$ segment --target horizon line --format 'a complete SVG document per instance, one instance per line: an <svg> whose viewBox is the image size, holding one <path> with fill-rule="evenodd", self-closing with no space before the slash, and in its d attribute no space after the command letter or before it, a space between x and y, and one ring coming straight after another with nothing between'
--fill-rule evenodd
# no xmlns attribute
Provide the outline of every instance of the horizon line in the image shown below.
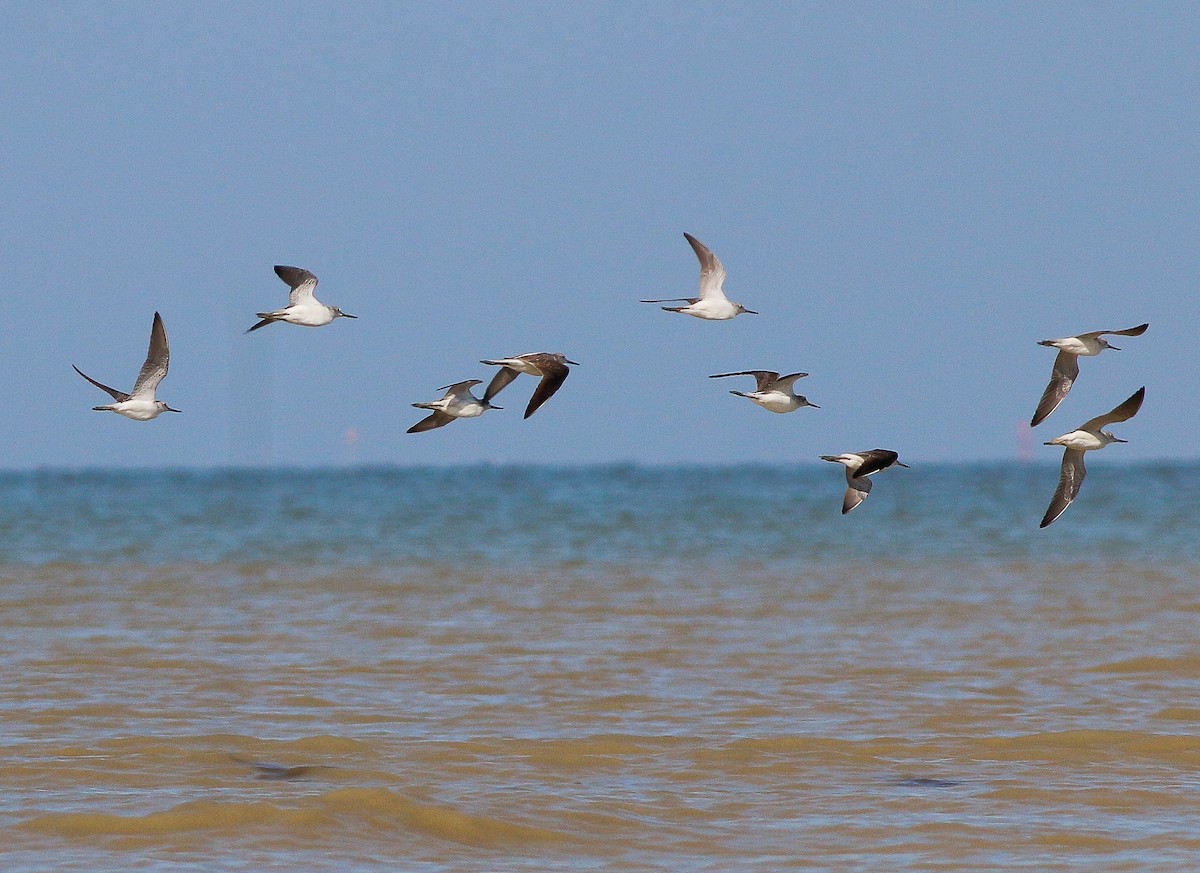
<svg viewBox="0 0 1200 873"><path fill-rule="evenodd" d="M781 465L777 461L711 462L675 461L655 462L619 460L570 463L539 461L510 461L498 462L482 460L463 463L419 463L375 462L308 464L267 464L157 465L153 466L111 465L0 467L0 476L23 475L84 475L110 473L196 474L201 473L345 473L419 471L544 469L549 470L696 470L778 469ZM925 467L995 467L1020 468L1059 467L1061 458L1028 459L913 460L913 469ZM1199 455L1191 458L1165 457L1128 460L1114 459L1097 459L1098 464L1109 467L1189 466L1200 462ZM799 458L788 462L788 466L808 469L825 467L819 458Z"/></svg>

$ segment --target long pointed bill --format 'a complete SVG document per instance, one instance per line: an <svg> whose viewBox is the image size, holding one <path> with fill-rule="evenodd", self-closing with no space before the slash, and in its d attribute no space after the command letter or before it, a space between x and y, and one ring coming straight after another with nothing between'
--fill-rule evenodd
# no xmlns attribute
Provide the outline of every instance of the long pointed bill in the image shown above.
<svg viewBox="0 0 1200 873"><path fill-rule="evenodd" d="M165 411L170 412L176 413L180 413L183 411L167 406L165 410Z"/></svg>
<svg viewBox="0 0 1200 873"><path fill-rule="evenodd" d="M1109 345L1108 348L1111 350L1122 350L1118 347L1117 347Z"/></svg>
<svg viewBox="0 0 1200 873"><path fill-rule="evenodd" d="M576 366L579 366L579 363L568 359L564 359L566 363Z"/></svg>
<svg viewBox="0 0 1200 873"><path fill-rule="evenodd" d="M342 313L339 314L343 317L354 318L356 320L357 316L342 312Z"/></svg>

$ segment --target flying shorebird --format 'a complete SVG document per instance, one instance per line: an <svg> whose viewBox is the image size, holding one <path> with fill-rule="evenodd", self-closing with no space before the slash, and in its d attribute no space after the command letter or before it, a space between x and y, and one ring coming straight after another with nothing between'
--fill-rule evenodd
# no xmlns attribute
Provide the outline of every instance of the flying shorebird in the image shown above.
<svg viewBox="0 0 1200 873"><path fill-rule="evenodd" d="M1054 363L1051 378L1031 420L1031 427L1036 426L1054 411L1070 391L1078 374L1078 356L1095 356L1105 349L1120 350L1101 337L1105 335L1140 336L1148 327L1148 322L1138 326L1123 330L1096 331L1065 338L1038 341L1040 345L1058 348L1059 352Z"/></svg>
<svg viewBox="0 0 1200 873"><path fill-rule="evenodd" d="M640 300L644 303L687 302L688 306L678 307L661 307L666 311L683 313L707 320L729 320L742 313L759 314L738 303L728 300L723 291L722 286L727 273L719 260L708 247L685 231L684 236L692 247L700 261L701 269L699 285L700 296L696 298L673 298L658 300Z"/></svg>
<svg viewBox="0 0 1200 873"><path fill-rule="evenodd" d="M154 314L147 357L138 375L131 393L125 393L105 385L86 375L77 366L72 365L76 372L89 382L112 396L115 402L111 404L92 407L96 411L111 411L131 419L141 421L152 420L163 412L181 412L154 398L156 389L168 372L169 360L168 340L160 314L156 310Z"/></svg>
<svg viewBox="0 0 1200 873"><path fill-rule="evenodd" d="M521 373L539 377L540 381L529 402L523 417L527 420L541 405L557 392L569 374L568 364L579 365L559 353L528 353L496 360L484 360L480 363L501 367L484 391L484 402L488 402Z"/></svg>
<svg viewBox="0 0 1200 873"><path fill-rule="evenodd" d="M461 381L439 389L447 391L445 395L438 401L412 403L412 407L435 410L430 415L407 430L407 433L418 433L441 427L459 418L471 418L479 416L488 409L502 409L494 406L487 400L479 400L470 392L470 388L483 382L478 379Z"/></svg>
<svg viewBox="0 0 1200 873"><path fill-rule="evenodd" d="M844 496L842 514L848 513L866 499L872 488L872 483L868 476L895 465L908 468L908 465L899 462L897 452L881 449L873 449L861 452L819 456L824 460L844 464L846 471L847 489Z"/></svg>
<svg viewBox="0 0 1200 873"><path fill-rule="evenodd" d="M781 376L777 372L756 370L730 373L714 374L709 378L722 378L731 376L748 375L755 376L757 383L756 390L749 393L731 390L731 394L749 399L766 410L781 414L793 411L804 406L820 408L818 405L810 403L805 396L795 394L794 389L795 381L810 375L802 372Z"/></svg>
<svg viewBox="0 0 1200 873"><path fill-rule="evenodd" d="M248 329L247 334L276 321L281 321L302 326L317 327L326 325L339 317L358 318L335 307L327 306L316 299L314 292L318 283L317 277L306 269L290 266L275 265L274 269L277 275L290 287L289 304L286 308L270 312L260 312L255 314L262 320Z"/></svg>
<svg viewBox="0 0 1200 873"><path fill-rule="evenodd" d="M1118 406L1106 413L1089 420L1075 430L1044 443L1044 445L1060 445L1065 447L1058 486L1039 527L1045 528L1059 517L1078 495L1086 473L1084 458L1085 452L1101 449L1113 442L1124 443L1128 441L1116 437L1103 429L1107 425L1128 420L1137 414L1144 400L1145 390L1144 385Z"/></svg>

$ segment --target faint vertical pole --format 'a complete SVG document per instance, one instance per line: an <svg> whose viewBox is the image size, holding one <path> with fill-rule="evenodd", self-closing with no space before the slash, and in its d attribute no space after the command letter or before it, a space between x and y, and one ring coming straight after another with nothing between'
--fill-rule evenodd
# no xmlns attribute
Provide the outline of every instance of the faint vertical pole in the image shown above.
<svg viewBox="0 0 1200 873"><path fill-rule="evenodd" d="M1019 462L1024 463L1031 463L1034 457L1033 448L1034 441L1031 427L1027 421L1022 420L1018 422L1016 427L1017 433L1018 452L1017 457Z"/></svg>
<svg viewBox="0 0 1200 873"><path fill-rule="evenodd" d="M349 427L342 433L343 457L343 464L346 466L356 466L359 462L358 446L360 441L360 435L358 429L354 427Z"/></svg>

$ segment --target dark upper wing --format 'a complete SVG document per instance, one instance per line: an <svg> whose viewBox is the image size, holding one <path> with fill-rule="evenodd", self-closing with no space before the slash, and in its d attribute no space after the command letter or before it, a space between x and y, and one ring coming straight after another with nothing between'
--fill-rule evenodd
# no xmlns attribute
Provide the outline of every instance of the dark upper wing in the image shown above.
<svg viewBox="0 0 1200 873"><path fill-rule="evenodd" d="M529 402L523 417L527 419L547 400L557 392L569 374L569 369L566 365L553 361L538 361L537 366L542 371L543 375Z"/></svg>
<svg viewBox="0 0 1200 873"><path fill-rule="evenodd" d="M312 297L318 282L317 277L306 269L292 266L276 265L274 269L276 273L291 289L289 297L289 305L294 305L302 299Z"/></svg>
<svg viewBox="0 0 1200 873"><path fill-rule="evenodd" d="M501 366L492 379L485 390L483 399L487 403L519 375L519 371L503 366Z"/></svg>
<svg viewBox="0 0 1200 873"><path fill-rule="evenodd" d="M1078 356L1061 350L1055 360L1050 381L1046 388L1031 420L1031 427L1036 426L1051 414L1069 393L1078 374Z"/></svg>
<svg viewBox="0 0 1200 873"><path fill-rule="evenodd" d="M423 432L444 426L454 420L454 417L447 414L437 409L430 415L408 429L405 433L418 433Z"/></svg>
<svg viewBox="0 0 1200 873"><path fill-rule="evenodd" d="M760 392L770 390L779 378L779 374L774 371L756 371L742 371L730 373L714 374L709 378L718 378L741 375L750 375L755 377L756 381L756 391Z"/></svg>
<svg viewBox="0 0 1200 873"><path fill-rule="evenodd" d="M875 449L856 453L865 460L862 465L853 475L857 478L862 478L887 468L898 462L898 453L890 450Z"/></svg>
<svg viewBox="0 0 1200 873"><path fill-rule="evenodd" d="M93 385L108 393L115 401L120 402L130 399L130 395L107 386L93 379L85 374L74 365L72 365L76 372Z"/></svg>
<svg viewBox="0 0 1200 873"><path fill-rule="evenodd" d="M1148 328L1148 323L1145 323L1128 329L1120 330L1099 331L1096 335L1105 334L1128 336L1141 336Z"/></svg>
<svg viewBox="0 0 1200 873"><path fill-rule="evenodd" d="M1039 527L1044 528L1056 520L1077 496L1086 473L1084 461L1084 452L1066 448L1063 458L1058 486Z"/></svg>
<svg viewBox="0 0 1200 873"><path fill-rule="evenodd" d="M1133 417L1141 408L1145 395L1144 385L1119 405L1107 413L1096 417L1083 424L1079 429L1089 431L1097 431L1110 424L1125 421Z"/></svg>
<svg viewBox="0 0 1200 873"><path fill-rule="evenodd" d="M802 372L798 372L779 377L774 380L774 386L780 390L784 390L791 389L798 379L807 377L810 374Z"/></svg>

